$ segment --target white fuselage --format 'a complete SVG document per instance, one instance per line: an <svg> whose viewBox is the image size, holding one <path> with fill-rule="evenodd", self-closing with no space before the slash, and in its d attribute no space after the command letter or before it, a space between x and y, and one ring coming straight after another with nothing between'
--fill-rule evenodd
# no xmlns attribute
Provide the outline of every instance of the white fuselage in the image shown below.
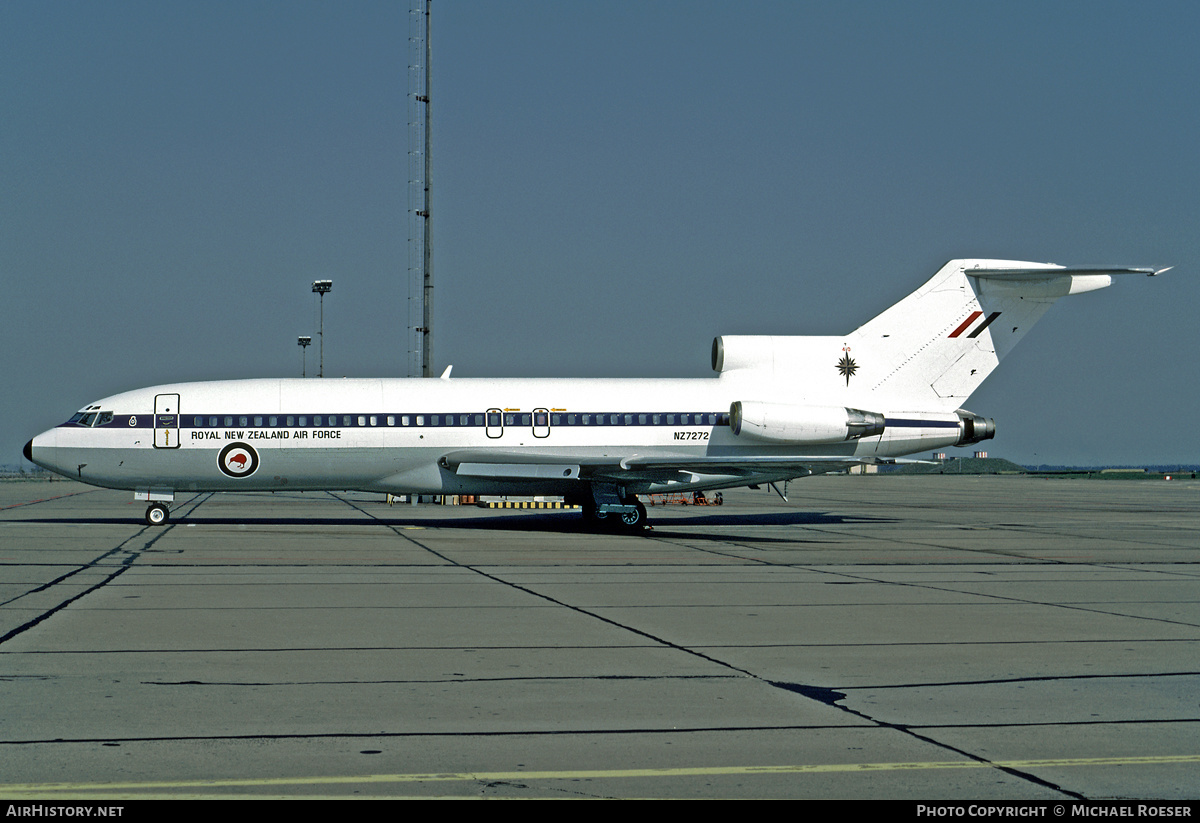
<svg viewBox="0 0 1200 823"><path fill-rule="evenodd" d="M680 471L630 479L630 493L723 487L797 476L950 445L959 440L961 420L953 414L880 409L889 422L881 435L835 443L783 444L732 431L728 423L731 402L760 396L779 397L779 391L732 375L709 379L265 379L165 385L111 396L87 407L112 418L67 422L36 437L31 444L34 461L74 479L109 488L174 491L354 489L403 493L572 494L596 467L610 466L627 459L758 458L818 459L806 469L764 466L760 472ZM464 461L489 461L506 465L583 466L574 472L548 469L470 474L458 465ZM244 453L234 452L223 468L220 455L234 443L251 447Z"/></svg>

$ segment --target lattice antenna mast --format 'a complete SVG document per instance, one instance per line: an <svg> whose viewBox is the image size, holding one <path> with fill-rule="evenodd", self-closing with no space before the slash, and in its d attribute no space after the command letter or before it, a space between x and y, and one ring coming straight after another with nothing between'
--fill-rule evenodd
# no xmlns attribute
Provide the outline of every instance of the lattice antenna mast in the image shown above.
<svg viewBox="0 0 1200 823"><path fill-rule="evenodd" d="M409 325L413 347L410 351L409 373L426 377L433 376L433 345L432 326L434 287L433 274L430 182L431 178L431 29L430 0L421 0L414 9L410 9L410 109L409 260L410 283L409 306ZM416 318L415 304L419 301L421 307L420 324L413 326ZM421 276L417 287L418 259Z"/></svg>

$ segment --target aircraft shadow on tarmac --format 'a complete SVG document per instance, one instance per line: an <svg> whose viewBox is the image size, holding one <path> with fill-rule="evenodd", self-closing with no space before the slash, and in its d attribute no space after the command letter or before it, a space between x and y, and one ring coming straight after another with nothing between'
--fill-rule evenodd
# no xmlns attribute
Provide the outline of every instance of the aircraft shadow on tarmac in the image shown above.
<svg viewBox="0 0 1200 823"><path fill-rule="evenodd" d="M808 511L743 513L724 512L652 519L647 530L626 531L619 527L597 528L587 524L579 513L568 511L523 511L456 517L432 517L408 518L391 516L345 517L212 516L202 513L174 515L168 526L147 529L194 526L331 526L353 528L386 526L402 528L409 527L504 531L554 532L568 534L597 534L664 536L677 532L695 537L694 530L717 527L781 527L830 526L869 523L879 524L894 522L893 518L813 512ZM80 517L29 518L26 522L66 524L145 525L141 518L117 517ZM729 532L723 532L721 537L729 537Z"/></svg>
<svg viewBox="0 0 1200 823"><path fill-rule="evenodd" d="M398 519L381 517L377 522L387 525L400 526L410 525L443 528L473 529L482 531L495 530L577 533L666 535L673 530L720 527L823 526L867 522L885 522L885 518L798 511L784 512L702 514L649 520L649 528L644 530L624 531L619 525L598 527L585 522L582 516L575 512L539 512L511 513L449 518Z"/></svg>

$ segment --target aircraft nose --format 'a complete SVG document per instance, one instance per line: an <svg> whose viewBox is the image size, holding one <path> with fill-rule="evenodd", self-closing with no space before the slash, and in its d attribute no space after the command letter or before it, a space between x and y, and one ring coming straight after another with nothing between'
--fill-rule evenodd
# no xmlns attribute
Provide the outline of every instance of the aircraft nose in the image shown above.
<svg viewBox="0 0 1200 823"><path fill-rule="evenodd" d="M56 453L56 441L54 429L36 436L26 443L22 451L24 458L37 465L57 471L58 467L53 464Z"/></svg>

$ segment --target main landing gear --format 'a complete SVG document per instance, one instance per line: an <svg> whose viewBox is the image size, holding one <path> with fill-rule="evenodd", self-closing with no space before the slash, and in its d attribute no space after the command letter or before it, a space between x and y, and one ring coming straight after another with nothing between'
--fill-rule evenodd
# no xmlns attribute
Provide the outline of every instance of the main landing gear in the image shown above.
<svg viewBox="0 0 1200 823"><path fill-rule="evenodd" d="M145 519L148 525L154 526L163 525L167 523L169 519L169 510L166 504L159 502L155 502L148 507L145 514Z"/></svg>
<svg viewBox="0 0 1200 823"><path fill-rule="evenodd" d="M635 507L633 512L627 511L620 514L619 518L623 526L632 529L639 529L646 526L647 514L646 507L634 497L624 501L627 505L631 504Z"/></svg>
<svg viewBox="0 0 1200 823"><path fill-rule="evenodd" d="M634 531L639 531L646 526L647 514L645 506L637 499L636 495L627 495L621 496L601 490L586 496L576 502L582 507L585 524L593 528L616 528Z"/></svg>

